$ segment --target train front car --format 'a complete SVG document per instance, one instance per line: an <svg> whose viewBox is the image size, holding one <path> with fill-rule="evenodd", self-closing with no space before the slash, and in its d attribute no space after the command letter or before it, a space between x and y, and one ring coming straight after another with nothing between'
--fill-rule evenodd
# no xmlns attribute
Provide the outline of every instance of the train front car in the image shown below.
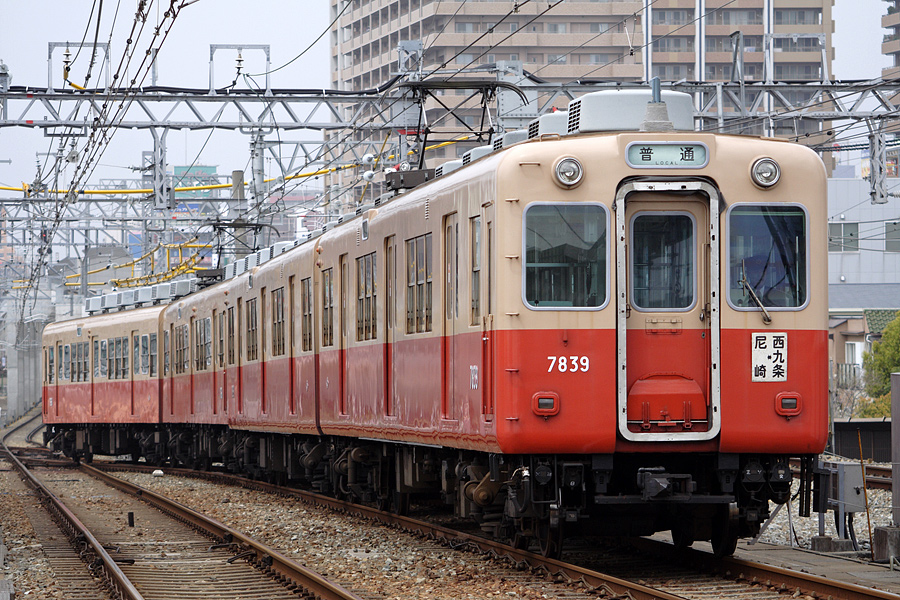
<svg viewBox="0 0 900 600"><path fill-rule="evenodd" d="M42 335L43 373L43 420L46 425L45 440L51 447L67 456L90 460L94 454L145 456L153 458L144 450L157 433L160 420L158 359L159 351L158 326L162 306L151 306L138 309L84 317L46 325Z"/></svg>
<svg viewBox="0 0 900 600"><path fill-rule="evenodd" d="M738 538L754 535L769 513L769 500L782 504L790 498L790 457L809 461L824 448L827 431L827 319L825 171L820 159L805 147L773 139L694 132L690 97L675 93L662 94L674 129L641 132L648 94L605 92L585 96L569 105L569 135L511 147L499 168L497 208L497 308L493 334L498 443L507 457L494 470L506 470L505 522L516 540L539 539L544 554L557 554L568 530L606 535L645 535L670 529L677 545L710 539L717 554L732 554ZM809 474L803 481L803 506L809 507Z"/></svg>

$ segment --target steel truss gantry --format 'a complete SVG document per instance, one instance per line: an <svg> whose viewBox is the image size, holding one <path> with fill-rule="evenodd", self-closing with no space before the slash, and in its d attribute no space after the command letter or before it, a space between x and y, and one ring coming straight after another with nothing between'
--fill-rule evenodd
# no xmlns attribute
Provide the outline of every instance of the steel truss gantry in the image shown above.
<svg viewBox="0 0 900 600"><path fill-rule="evenodd" d="M421 103L402 87L408 72L369 94L315 89L273 89L267 80L263 90L215 87L210 66L210 87L201 89L152 86L134 90L109 88L77 90L12 86L0 76L0 130L13 127L39 129L46 137L87 136L106 113L103 106L131 105L122 120L100 125L151 131L157 146L153 159L159 162L166 132L173 129L239 131L253 137L253 152L265 151L277 161L283 174L293 174L307 166L361 164L365 154L381 151L383 132L394 132L396 139L382 150L397 156L407 137L397 132L409 126L409 112L405 103ZM751 81L662 83L663 88L692 94L698 129L734 133L790 133L804 137L803 123L814 123L812 138L821 145L830 142L820 131L836 122L858 122L866 125L875 150L884 147L885 132L898 116L900 81L863 81L757 82ZM133 229L155 231L154 223L178 224L179 218L194 223L227 221L244 204L225 198L213 198L194 214L180 213L173 222L162 200L158 168L152 194L101 198L77 193L75 201L62 202L39 185L26 194L0 192L0 220L5 221L1 246L29 247L42 222L59 222L63 238L77 249L88 243L122 243ZM493 90L498 101L482 127L502 131L518 128L554 107L592 91L647 87L643 82L582 81L566 84L534 82L517 63L498 63L489 70L502 85ZM275 131L332 134L331 138L281 142L293 150L278 152L263 137ZM873 177L873 201L884 201L883 188ZM269 184L266 192L285 183L282 179ZM395 121L397 115L403 115L403 128ZM349 131L357 132L354 136L338 134ZM435 73L434 80L448 75ZM872 168L876 175L885 169ZM507 89L511 83L520 90Z"/></svg>

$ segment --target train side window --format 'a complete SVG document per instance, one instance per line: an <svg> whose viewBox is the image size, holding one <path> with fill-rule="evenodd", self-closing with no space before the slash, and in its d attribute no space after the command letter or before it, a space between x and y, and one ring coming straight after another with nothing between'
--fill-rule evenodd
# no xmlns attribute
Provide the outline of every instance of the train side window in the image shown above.
<svg viewBox="0 0 900 600"><path fill-rule="evenodd" d="M312 351L312 291L311 278L306 278L301 280L301 335L302 341L301 348L303 352Z"/></svg>
<svg viewBox="0 0 900 600"><path fill-rule="evenodd" d="M111 375L113 379L121 379L121 370L122 350L121 346L122 338L115 338L114 341L115 352L113 354L113 367L111 370Z"/></svg>
<svg viewBox="0 0 900 600"><path fill-rule="evenodd" d="M100 377L100 352L99 350L100 342L98 339L94 339L92 344L93 348L93 375L95 379Z"/></svg>
<svg viewBox="0 0 900 600"><path fill-rule="evenodd" d="M527 207L524 217L524 301L532 309L597 309L607 302L607 215L604 207L597 204L534 203Z"/></svg>
<svg viewBox="0 0 900 600"><path fill-rule="evenodd" d="M212 327L211 318L209 317L202 320L204 335L204 355L203 368L208 369L212 364Z"/></svg>
<svg viewBox="0 0 900 600"><path fill-rule="evenodd" d="M215 323L215 328L217 333L216 344L217 367L220 368L224 367L225 361L225 341L224 326L225 324L224 313L218 312L214 315Z"/></svg>
<svg viewBox="0 0 900 600"><path fill-rule="evenodd" d="M127 336L122 339L122 378L126 380L129 376L129 340Z"/></svg>
<svg viewBox="0 0 900 600"><path fill-rule="evenodd" d="M136 332L133 332L133 371L134 375L138 375L142 373L141 354L141 335Z"/></svg>
<svg viewBox="0 0 900 600"><path fill-rule="evenodd" d="M181 374L183 371L183 339L181 333L181 326L179 326L174 328L173 348L174 354L174 361L173 370L175 374Z"/></svg>
<svg viewBox="0 0 900 600"><path fill-rule="evenodd" d="M234 307L229 307L227 313L227 329L228 365L235 365L235 320Z"/></svg>
<svg viewBox="0 0 900 600"><path fill-rule="evenodd" d="M168 376L169 372L170 364L170 334L169 330L163 330L163 376Z"/></svg>
<svg viewBox="0 0 900 600"><path fill-rule="evenodd" d="M257 300L255 298L246 300L247 334L247 342L246 355L248 361L256 360L258 355L258 339L257 310Z"/></svg>
<svg viewBox="0 0 900 600"><path fill-rule="evenodd" d="M70 380L71 368L71 348L69 344L67 344L63 347L64 357L64 373L62 378L66 380Z"/></svg>
<svg viewBox="0 0 900 600"><path fill-rule="evenodd" d="M201 368L200 364L201 356L201 336L200 327L203 322L193 319L191 320L192 342L190 346L191 352L191 357L193 361L193 368L195 372L199 371Z"/></svg>
<svg viewBox="0 0 900 600"><path fill-rule="evenodd" d="M158 348L157 333L149 333L149 340L148 348L149 356L149 375L154 378L157 374Z"/></svg>
<svg viewBox="0 0 900 600"><path fill-rule="evenodd" d="M55 350L52 346L48 349L47 358L48 362L47 367L47 377L50 384L54 383L55 377Z"/></svg>
<svg viewBox="0 0 900 600"><path fill-rule="evenodd" d="M107 340L100 340L99 343L100 347L99 364L99 378L106 378L108 375L108 361Z"/></svg>
<svg viewBox="0 0 900 600"><path fill-rule="evenodd" d="M728 280L729 291L728 300L732 306L739 309L758 310L750 292L749 287L767 308L782 308L789 309L802 307L808 302L807 215L800 206L736 205L730 210L728 220L729 231Z"/></svg>
<svg viewBox="0 0 900 600"><path fill-rule="evenodd" d="M386 320L386 329L391 332L394 326L395 312L395 296L396 292L395 288L396 282L395 241L394 236L391 236L386 239L385 246L385 273L386 277L385 282L385 294L386 310L385 314Z"/></svg>
<svg viewBox="0 0 900 600"><path fill-rule="evenodd" d="M279 356L285 354L285 331L284 308L284 287L272 290L272 352L273 356Z"/></svg>
<svg viewBox="0 0 900 600"><path fill-rule="evenodd" d="M322 271L323 293L323 329L322 346L332 346L334 343L334 326L333 322L334 308L333 269L331 268Z"/></svg>
<svg viewBox="0 0 900 600"><path fill-rule="evenodd" d="M376 339L377 333L376 284L377 280L376 263L376 255L374 252L356 259L357 263L357 341Z"/></svg>
<svg viewBox="0 0 900 600"><path fill-rule="evenodd" d="M470 324L474 325L478 325L481 314L481 259L481 217L475 217L470 220L470 229L471 233L470 244L471 268L470 299L470 311L471 313Z"/></svg>
<svg viewBox="0 0 900 600"><path fill-rule="evenodd" d="M150 336L147 334L143 334L140 339L141 345L141 356L140 365L142 374L149 374L150 368Z"/></svg>
<svg viewBox="0 0 900 600"><path fill-rule="evenodd" d="M115 340L111 338L107 339L108 353L108 375L109 379L117 379L117 374L115 360Z"/></svg>
<svg viewBox="0 0 900 600"><path fill-rule="evenodd" d="M75 343L73 346L73 357L74 363L72 367L72 380L77 382L83 380L81 371L82 361L82 343Z"/></svg>
<svg viewBox="0 0 900 600"><path fill-rule="evenodd" d="M188 324L186 324L181 326L182 332L182 346L183 350L182 355L183 362L182 363L182 373L190 373L190 329Z"/></svg>
<svg viewBox="0 0 900 600"><path fill-rule="evenodd" d="M59 345L57 348L57 370L57 380L60 381L64 379L64 365L63 346Z"/></svg>
<svg viewBox="0 0 900 600"><path fill-rule="evenodd" d="M407 333L415 333L432 331L432 234L429 233L406 241L407 257Z"/></svg>

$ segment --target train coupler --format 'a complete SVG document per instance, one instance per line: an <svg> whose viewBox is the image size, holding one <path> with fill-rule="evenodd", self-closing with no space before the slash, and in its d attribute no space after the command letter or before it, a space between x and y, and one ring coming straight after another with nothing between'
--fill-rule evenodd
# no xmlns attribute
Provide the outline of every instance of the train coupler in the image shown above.
<svg viewBox="0 0 900 600"><path fill-rule="evenodd" d="M637 485L641 492L642 500L647 501L655 500L682 501L689 500L697 487L690 474L677 474L667 473L662 467L642 468L637 471Z"/></svg>

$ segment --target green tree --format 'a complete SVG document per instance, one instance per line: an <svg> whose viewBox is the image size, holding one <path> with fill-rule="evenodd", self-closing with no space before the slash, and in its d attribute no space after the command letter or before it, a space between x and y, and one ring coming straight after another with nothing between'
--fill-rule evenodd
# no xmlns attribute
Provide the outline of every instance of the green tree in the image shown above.
<svg viewBox="0 0 900 600"><path fill-rule="evenodd" d="M870 398L861 400L853 416L863 418L870 418L891 417L891 395L889 393L876 398Z"/></svg>
<svg viewBox="0 0 900 600"><path fill-rule="evenodd" d="M890 393L890 373L900 371L900 318L896 318L887 325L883 332L881 340L873 345L872 352L865 352L863 358L863 364L866 393L873 399Z"/></svg>

